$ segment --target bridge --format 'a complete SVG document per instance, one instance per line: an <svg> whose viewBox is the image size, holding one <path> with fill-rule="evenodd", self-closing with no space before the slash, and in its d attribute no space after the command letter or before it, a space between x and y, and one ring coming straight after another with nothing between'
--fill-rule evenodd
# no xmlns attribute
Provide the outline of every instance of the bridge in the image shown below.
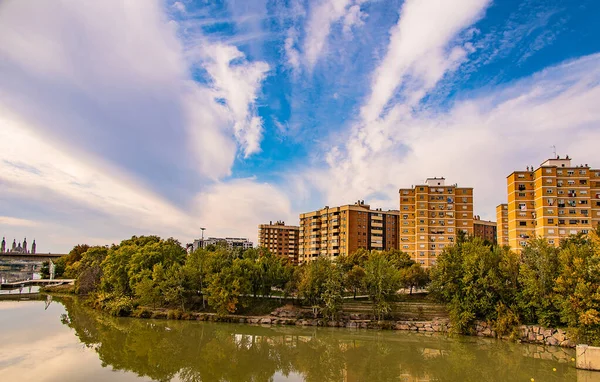
<svg viewBox="0 0 600 382"><path fill-rule="evenodd" d="M25 280L13 282L8 282L0 284L0 289L12 289L20 287L31 286L54 286L66 284L73 284L75 280L73 279L38 279L34 280Z"/></svg>
<svg viewBox="0 0 600 382"><path fill-rule="evenodd" d="M31 261L40 262L57 259L67 254L56 254L50 253L46 254L40 253L32 254L14 253L10 253L6 252L4 253L0 253L0 260L10 260L27 261Z"/></svg>

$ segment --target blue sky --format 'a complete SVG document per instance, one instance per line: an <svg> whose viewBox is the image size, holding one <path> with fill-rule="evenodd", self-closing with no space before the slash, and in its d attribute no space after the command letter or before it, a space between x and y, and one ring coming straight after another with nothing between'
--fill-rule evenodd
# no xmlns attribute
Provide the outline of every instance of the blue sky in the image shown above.
<svg viewBox="0 0 600 382"><path fill-rule="evenodd" d="M10 0L0 4L0 176L0 234L10 241L35 238L41 251L68 251L75 243L106 244L136 234L156 234L190 241L206 226L206 235L247 236L256 241L258 224L275 219L297 224L299 212L363 199L375 207L397 208L398 188L414 185L431 176L445 176L449 182L475 188L475 213L494 220L495 206L506 199L506 176L514 170L541 163L551 155L554 144L560 154L569 154L579 163L600 167L596 153L600 130L600 5L597 1L537 0L331 0L309 1L292 0L64 1Z"/></svg>

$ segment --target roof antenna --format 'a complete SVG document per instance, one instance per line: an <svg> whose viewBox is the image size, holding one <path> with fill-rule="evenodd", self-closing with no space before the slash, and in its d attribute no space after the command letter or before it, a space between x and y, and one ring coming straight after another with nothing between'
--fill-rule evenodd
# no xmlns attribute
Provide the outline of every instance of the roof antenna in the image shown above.
<svg viewBox="0 0 600 382"><path fill-rule="evenodd" d="M554 145L550 147L554 148L553 149L554 158L557 159L558 159L556 150L556 146Z"/></svg>

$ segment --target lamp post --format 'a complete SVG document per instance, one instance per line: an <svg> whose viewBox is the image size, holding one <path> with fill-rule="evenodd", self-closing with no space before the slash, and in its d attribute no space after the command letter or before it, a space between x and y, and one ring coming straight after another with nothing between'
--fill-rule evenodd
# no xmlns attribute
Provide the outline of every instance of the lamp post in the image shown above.
<svg viewBox="0 0 600 382"><path fill-rule="evenodd" d="M202 301L203 309L206 309L205 302L205 300L203 290L203 280L202 267L203 261L204 260L200 261L200 277L201 275L200 283L201 285L200 286L202 297ZM204 240L203 238L204 230L207 228L203 227L200 227L201 231L201 247L204 248Z"/></svg>

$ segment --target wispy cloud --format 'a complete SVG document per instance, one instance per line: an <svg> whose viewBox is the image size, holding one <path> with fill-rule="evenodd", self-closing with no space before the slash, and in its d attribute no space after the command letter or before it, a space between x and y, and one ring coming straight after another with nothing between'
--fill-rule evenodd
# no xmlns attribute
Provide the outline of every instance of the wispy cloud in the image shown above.
<svg viewBox="0 0 600 382"><path fill-rule="evenodd" d="M361 25L362 19L366 14L360 11L360 5L361 1L353 0L324 0L311 8L306 27L306 35L303 46L303 52L309 69L312 69L322 54L325 50L328 38L333 24L342 20L344 25L344 29L346 33L350 32L351 27Z"/></svg>
<svg viewBox="0 0 600 382"><path fill-rule="evenodd" d="M491 0L462 0L449 2L434 0L408 0L403 4L398 22L390 32L390 41L386 55L374 75L370 96L361 113L365 121L373 121L378 118L399 87L404 86L404 102L411 107L424 96L425 92L433 87L447 71L462 61L467 53L459 44L449 45L460 31L466 28L479 18Z"/></svg>
<svg viewBox="0 0 600 382"><path fill-rule="evenodd" d="M422 182L427 176L444 176L451 182L475 188L475 201L478 214L493 220L494 206L506 200L504 175L527 165L536 165L551 155L550 147L556 144L562 154L569 154L582 163L593 157L596 149L593 143L600 139L600 131L594 127L600 123L600 111L594 106L600 94L600 53L553 67L504 87L460 101L452 106L449 111L437 114L428 112L404 113L401 105L394 106L384 118L371 123L368 138L379 143L374 151L365 143L364 132L352 135L343 149L337 147L328 153L326 168L309 170L305 175L306 181L326 194L326 203L338 203L377 196L384 207L395 208L397 201L397 189ZM388 197L381 199L381 192Z"/></svg>
<svg viewBox="0 0 600 382"><path fill-rule="evenodd" d="M0 225L12 226L21 227L33 227L38 225L39 223L38 222L26 219L19 218L7 216L0 216Z"/></svg>

